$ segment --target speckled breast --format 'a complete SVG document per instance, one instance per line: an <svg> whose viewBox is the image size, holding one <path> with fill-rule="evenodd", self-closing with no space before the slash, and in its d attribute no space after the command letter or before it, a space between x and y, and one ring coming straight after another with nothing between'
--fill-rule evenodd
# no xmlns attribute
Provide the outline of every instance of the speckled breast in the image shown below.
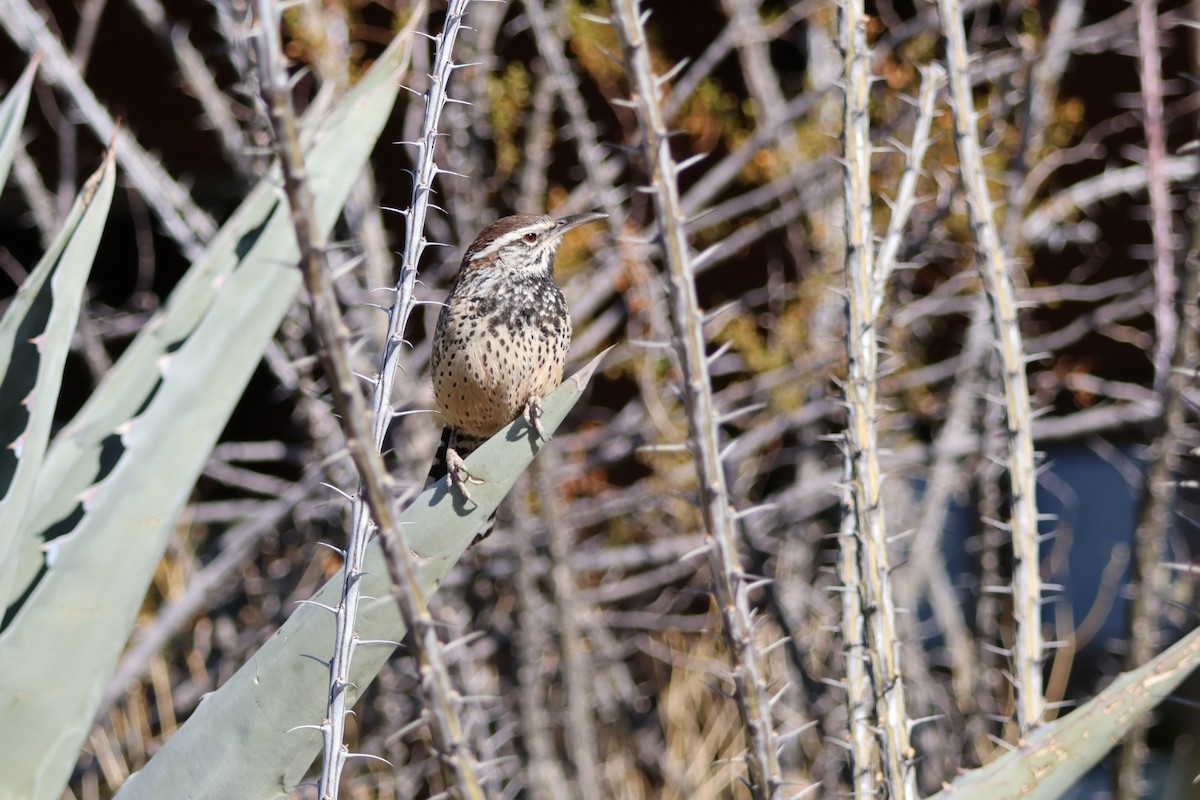
<svg viewBox="0 0 1200 800"><path fill-rule="evenodd" d="M471 285L456 285L440 315L432 360L433 384L436 402L447 424L472 435L489 437L520 415L531 396L544 397L560 384L571 340L571 328L565 300L551 277L544 281L520 281L501 289L490 283L488 293L472 291Z"/></svg>

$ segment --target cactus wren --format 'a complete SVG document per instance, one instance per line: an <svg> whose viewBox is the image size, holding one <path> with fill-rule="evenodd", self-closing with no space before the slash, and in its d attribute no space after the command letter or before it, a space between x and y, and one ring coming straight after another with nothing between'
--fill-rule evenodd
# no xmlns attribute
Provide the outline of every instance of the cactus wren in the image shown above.
<svg viewBox="0 0 1200 800"><path fill-rule="evenodd" d="M605 214L592 212L558 219L535 215L508 216L485 227L465 253L459 272L438 319L432 350L432 375L436 401L446 423L439 450L429 474L427 485L449 474L453 486L469 499L466 482L478 482L464 470L463 458L522 414L536 434L545 437L540 421L541 398L559 386L570 343L571 325L565 299L553 276L554 258L564 233L577 227L606 218ZM490 520L475 542L492 532Z"/></svg>

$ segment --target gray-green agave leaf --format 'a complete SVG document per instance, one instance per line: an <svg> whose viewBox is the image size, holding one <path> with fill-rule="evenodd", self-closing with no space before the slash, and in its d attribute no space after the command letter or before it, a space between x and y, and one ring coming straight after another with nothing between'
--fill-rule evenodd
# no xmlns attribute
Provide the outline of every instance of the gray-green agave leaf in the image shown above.
<svg viewBox="0 0 1200 800"><path fill-rule="evenodd" d="M316 659L328 659L334 640L334 617L320 605L333 606L340 602L341 576L324 585L309 604L301 605L273 637L223 686L204 700L190 718L139 774L133 775L117 794L117 800L153 800L185 794L192 800L264 800L285 797L301 781L321 747L318 732L300 727L320 724L326 712L328 672ZM449 490L445 479L426 490L403 514L400 521L408 546L418 557L418 584L427 595L433 593L544 443L537 441L523 420L515 421L466 459L468 471L485 482L470 487L472 502L465 502ZM356 626L360 640L399 641L407 633L397 608L377 541L366 557L363 595L375 598L362 604ZM542 423L548 435L554 432L582 394L603 353L545 399ZM394 649L390 646L363 647L354 655L350 689L356 697L365 690Z"/></svg>
<svg viewBox="0 0 1200 800"><path fill-rule="evenodd" d="M1114 748L1137 721L1167 698L1200 663L1200 630L1195 630L1139 669L1120 675L1094 698L1060 719L1039 729L1017 748L983 767L963 775L929 800L1053 800L1062 796L1081 776Z"/></svg>
<svg viewBox="0 0 1200 800"><path fill-rule="evenodd" d="M20 599L0 639L0 776L0 798L39 799L60 797L179 512L263 352L299 290L298 253L288 211L268 179L255 189L171 296L165 308L143 330L48 452L35 493L40 503L21 530L17 545ZM322 120L305 157L315 195L317 224L327 236L390 115L409 50L399 38L346 97Z"/></svg>
<svg viewBox="0 0 1200 800"><path fill-rule="evenodd" d="M10 598L15 592L21 531L36 500L35 485L46 452L65 363L78 320L83 294L110 208L115 184L115 169L111 151L97 172L88 180L48 251L23 283L0 322L0 446L0 599Z"/></svg>
<svg viewBox="0 0 1200 800"><path fill-rule="evenodd" d="M36 57L28 66L0 104L0 189L5 185L19 144L29 99L38 62Z"/></svg>

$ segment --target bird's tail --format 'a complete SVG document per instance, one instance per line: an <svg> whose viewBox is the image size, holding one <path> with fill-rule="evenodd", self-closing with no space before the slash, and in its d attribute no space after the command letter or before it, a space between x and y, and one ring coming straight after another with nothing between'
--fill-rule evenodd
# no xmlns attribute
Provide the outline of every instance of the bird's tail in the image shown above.
<svg viewBox="0 0 1200 800"><path fill-rule="evenodd" d="M458 431L449 426L444 426L441 441L432 464L425 483L425 489L448 475L448 451L452 446L461 458L465 458L486 441L486 437L475 436ZM472 542L472 546L490 536L495 526L495 514L493 513Z"/></svg>

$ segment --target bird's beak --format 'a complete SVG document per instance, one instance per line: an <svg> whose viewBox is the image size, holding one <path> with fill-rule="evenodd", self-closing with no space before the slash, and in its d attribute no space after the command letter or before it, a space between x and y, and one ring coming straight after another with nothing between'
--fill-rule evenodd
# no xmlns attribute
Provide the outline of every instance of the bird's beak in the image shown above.
<svg viewBox="0 0 1200 800"><path fill-rule="evenodd" d="M608 214L600 212L589 212L568 216L557 220L557 225L554 231L555 236L561 236L567 232L581 226L608 218Z"/></svg>

